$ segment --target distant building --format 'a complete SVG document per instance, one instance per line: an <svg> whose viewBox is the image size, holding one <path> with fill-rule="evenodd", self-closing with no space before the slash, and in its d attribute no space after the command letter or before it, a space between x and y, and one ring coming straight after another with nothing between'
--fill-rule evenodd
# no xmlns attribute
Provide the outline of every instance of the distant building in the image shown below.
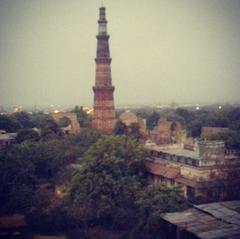
<svg viewBox="0 0 240 239"><path fill-rule="evenodd" d="M193 207L182 212L167 213L163 215L163 219L162 223L161 228L169 238L184 239L240 239L240 201L224 201L226 202L208 203L209 204L194 205Z"/></svg>
<svg viewBox="0 0 240 239"><path fill-rule="evenodd" d="M158 146L145 146L148 151L147 162L147 167L149 174L149 182L154 184L157 183L169 185L177 185L182 187L185 197L190 199L199 197L206 198L209 196L209 188L213 173L218 174L222 164L224 168L226 165L240 171L240 162L239 156L225 154L225 149L224 142L220 141L203 141L198 143L198 149L194 151L185 149L180 145Z"/></svg>
<svg viewBox="0 0 240 239"><path fill-rule="evenodd" d="M176 121L171 121L164 117L161 117L158 122L158 125L154 127L154 129L149 131L149 136L150 140L159 145L164 145L176 143L180 143L182 140L182 138L184 135L180 122Z"/></svg>
<svg viewBox="0 0 240 239"><path fill-rule="evenodd" d="M146 119L144 119L140 117L139 117L135 114L133 112L126 110L128 111L123 112L119 117L119 120L123 123L128 127L132 124L134 123L139 125L140 129L140 130L144 135L146 132Z"/></svg>
<svg viewBox="0 0 240 239"><path fill-rule="evenodd" d="M72 112L52 112L51 115L55 121L59 121L60 119L65 118L69 119L70 123L68 126L62 128L62 131L66 134L76 134L80 133L80 125L76 114Z"/></svg>
<svg viewBox="0 0 240 239"><path fill-rule="evenodd" d="M2 130L0 130L0 150L3 150L4 149L14 142L17 135L17 133L7 133L6 131Z"/></svg>
<svg viewBox="0 0 240 239"><path fill-rule="evenodd" d="M225 131L229 129L228 128L220 127L202 127L201 134L201 138L207 138L213 135L220 133L222 133L227 132Z"/></svg>

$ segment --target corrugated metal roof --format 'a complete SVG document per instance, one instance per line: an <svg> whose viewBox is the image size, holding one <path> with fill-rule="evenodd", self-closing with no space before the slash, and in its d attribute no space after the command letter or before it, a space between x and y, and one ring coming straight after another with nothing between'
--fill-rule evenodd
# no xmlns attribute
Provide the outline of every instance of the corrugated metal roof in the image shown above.
<svg viewBox="0 0 240 239"><path fill-rule="evenodd" d="M192 233L198 237L204 239L233 239L240 238L240 214L232 208L239 208L240 201L230 201L226 202L212 203L208 204L196 205L192 208L181 212L171 213L167 213L162 218L172 224L176 225L179 229L187 231Z"/></svg>

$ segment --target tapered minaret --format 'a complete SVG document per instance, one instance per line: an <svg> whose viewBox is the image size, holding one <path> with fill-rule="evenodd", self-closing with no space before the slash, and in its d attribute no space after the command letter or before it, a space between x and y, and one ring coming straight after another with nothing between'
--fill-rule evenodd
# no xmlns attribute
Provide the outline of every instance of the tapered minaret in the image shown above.
<svg viewBox="0 0 240 239"><path fill-rule="evenodd" d="M105 15L105 7L100 7L100 16L98 22L99 27L98 31L97 40L97 55L95 59L96 65L96 73L95 86L93 87L94 97L94 108L92 122L92 127L96 129L100 130L106 133L110 133L114 130L116 120L115 118L114 97L113 99L114 86L112 86L111 71L111 65L110 67L111 62L108 39L109 41L109 36L107 33L107 21Z"/></svg>

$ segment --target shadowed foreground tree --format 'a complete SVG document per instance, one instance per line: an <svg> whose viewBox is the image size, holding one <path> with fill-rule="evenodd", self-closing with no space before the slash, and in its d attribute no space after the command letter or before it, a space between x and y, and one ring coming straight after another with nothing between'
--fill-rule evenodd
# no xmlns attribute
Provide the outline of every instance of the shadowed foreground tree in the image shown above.
<svg viewBox="0 0 240 239"><path fill-rule="evenodd" d="M169 211L181 209L184 201L180 195L180 191L175 188L156 188L147 186L145 163L142 150L135 140L126 136L102 136L88 151L85 156L80 169L77 170L69 185L68 200L68 206L72 216L81 221L85 228L89 228L93 225L101 225L108 228L109 230L117 232L121 231L126 237L139 238L144 231L145 238L154 238L151 232L154 226L159 223L161 213Z"/></svg>
<svg viewBox="0 0 240 239"><path fill-rule="evenodd" d="M0 129L3 130L4 130L8 132L15 132L21 128L21 126L19 122L13 117L5 115L0 115Z"/></svg>
<svg viewBox="0 0 240 239"><path fill-rule="evenodd" d="M115 134L118 135L123 135L131 137L135 139L136 140L140 140L143 136L140 130L140 127L138 123L131 123L131 125L130 126L126 126L123 122L119 121L116 124L114 131Z"/></svg>
<svg viewBox="0 0 240 239"><path fill-rule="evenodd" d="M119 135L127 135L128 129L126 125L121 121L117 121L116 126L115 124L114 134Z"/></svg>
<svg viewBox="0 0 240 239"><path fill-rule="evenodd" d="M89 150L86 154L81 168L74 177L70 185L69 198L76 207L83 206L94 212L93 218L101 221L105 224L111 224L112 227L120 223L126 225L131 222L132 217L134 217L134 202L136 199L136 192L139 191L145 179L145 168L143 154L140 148L135 141L125 136L102 136Z"/></svg>
<svg viewBox="0 0 240 239"><path fill-rule="evenodd" d="M169 187L162 185L156 185L154 186L150 186L146 188L138 193L138 199L136 203L138 209L137 212L137 218L136 225L132 233L133 238L146 239L148 238L161 239L165 238L165 233L160 229L161 221L161 217L163 213L168 212L172 212L182 210L186 208L187 204L181 193L180 188L176 187Z"/></svg>
<svg viewBox="0 0 240 239"><path fill-rule="evenodd" d="M37 141L40 137L39 133L32 129L28 128L24 128L24 129L19 130L17 134L16 141L18 143L22 143L22 142L27 140L32 141Z"/></svg>
<svg viewBox="0 0 240 239"><path fill-rule="evenodd" d="M227 163L218 166L218 173L217 173L213 171L211 175L211 183L209 184L208 191L209 200L211 201L228 200L239 200L240 198L240 190L239 186L240 182L240 172L238 168L235 168Z"/></svg>

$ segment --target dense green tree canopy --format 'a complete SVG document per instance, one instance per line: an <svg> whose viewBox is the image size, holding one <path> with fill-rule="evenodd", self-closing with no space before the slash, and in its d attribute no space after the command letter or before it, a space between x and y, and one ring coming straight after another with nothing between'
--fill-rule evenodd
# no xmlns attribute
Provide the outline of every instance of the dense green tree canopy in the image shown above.
<svg viewBox="0 0 240 239"><path fill-rule="evenodd" d="M24 129L19 130L16 138L16 142L19 143L20 143L27 140L32 141L36 141L40 138L40 134L36 131L32 129L28 128L24 128Z"/></svg>
<svg viewBox="0 0 240 239"><path fill-rule="evenodd" d="M20 124L14 117L5 115L0 115L0 130L4 130L8 132L15 132L21 128L21 125Z"/></svg>
<svg viewBox="0 0 240 239"><path fill-rule="evenodd" d="M159 222L162 213L175 210L179 210L185 206L183 198L178 188L156 187L148 187L147 183L145 163L142 150L136 141L129 137L125 136L102 136L86 153L80 169L78 169L69 186L68 201L69 199L69 209L74 217L84 221L90 227L93 222L107 227L113 230L125 230L127 237L132 236L132 238L155 238L155 231Z"/></svg>
<svg viewBox="0 0 240 239"><path fill-rule="evenodd" d="M125 136L103 136L89 149L84 158L81 169L77 172L72 181L69 194L70 199L76 207L83 205L85 205L91 209L88 210L94 209L96 219L97 218L101 218L104 220L119 220L126 223L125 220L129 220L130 212L136 198L136 191L140 190L142 184L145 178L145 169L143 155L142 151L135 141Z"/></svg>
<svg viewBox="0 0 240 239"><path fill-rule="evenodd" d="M73 110L71 111L75 113L76 113L78 120L80 124L80 126L84 128L89 126L90 124L90 120L88 114L83 110L83 106L79 107L80 106L75 106Z"/></svg>

